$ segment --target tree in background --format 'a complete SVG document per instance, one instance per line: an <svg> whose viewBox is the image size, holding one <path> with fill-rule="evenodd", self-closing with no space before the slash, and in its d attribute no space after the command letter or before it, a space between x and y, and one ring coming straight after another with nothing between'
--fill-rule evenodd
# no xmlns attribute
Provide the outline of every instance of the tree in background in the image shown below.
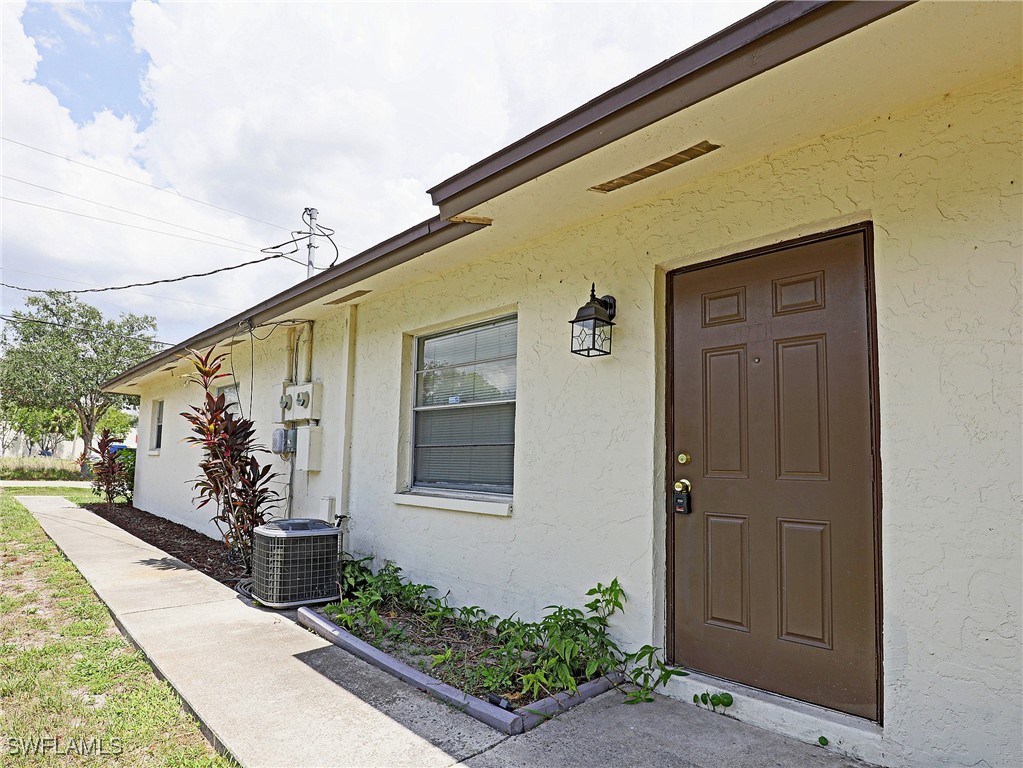
<svg viewBox="0 0 1023 768"><path fill-rule="evenodd" d="M112 407L98 420L95 431L100 432L106 428L115 440L124 440L132 428L136 427L138 422L138 415L134 414Z"/></svg>
<svg viewBox="0 0 1023 768"><path fill-rule="evenodd" d="M127 404L130 398L101 391L103 383L155 353L157 345L153 337L157 324L152 316L124 313L116 320L106 319L98 309L67 294L52 291L26 299L26 309L11 312L12 320L6 324L0 344L3 355L0 365L0 387L5 399L21 407L45 409L69 409L76 415L85 445L84 461L92 443L98 422L111 407L119 408Z"/></svg>
<svg viewBox="0 0 1023 768"><path fill-rule="evenodd" d="M16 406L13 409L13 423L28 444L30 454L32 445L38 446L39 453L47 452L52 455L58 444L66 440L72 440L77 436L78 421L75 414L66 408L47 408Z"/></svg>
<svg viewBox="0 0 1023 768"><path fill-rule="evenodd" d="M17 439L19 432L16 423L16 416L17 406L11 401L4 398L0 398L0 456L4 456Z"/></svg>

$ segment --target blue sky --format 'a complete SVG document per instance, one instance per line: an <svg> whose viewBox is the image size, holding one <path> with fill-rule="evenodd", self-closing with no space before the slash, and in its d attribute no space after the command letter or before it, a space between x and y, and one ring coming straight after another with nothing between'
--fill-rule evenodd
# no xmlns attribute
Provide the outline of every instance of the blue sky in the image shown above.
<svg viewBox="0 0 1023 768"><path fill-rule="evenodd" d="M300 223L304 207L316 207L323 225L336 229L343 256L364 249L436 214L425 189L757 9L764 0L684 2L282 2L32 2L0 0L0 110L2 114L0 235L3 281L34 290L113 286L175 277L260 258L260 248L282 242ZM85 296L105 313L144 312L158 317L160 339L177 342L305 278L305 266L282 259L232 272L231 280L207 278ZM0 311L20 307L25 292L0 289Z"/></svg>
<svg viewBox="0 0 1023 768"><path fill-rule="evenodd" d="M26 34L35 39L40 58L35 81L48 88L69 111L74 122L81 126L91 120L94 114L107 109L119 117L131 116L143 130L152 120L152 108L141 98L141 81L149 62L149 55L134 48L131 35L131 2L56 3L30 2L21 20Z"/></svg>

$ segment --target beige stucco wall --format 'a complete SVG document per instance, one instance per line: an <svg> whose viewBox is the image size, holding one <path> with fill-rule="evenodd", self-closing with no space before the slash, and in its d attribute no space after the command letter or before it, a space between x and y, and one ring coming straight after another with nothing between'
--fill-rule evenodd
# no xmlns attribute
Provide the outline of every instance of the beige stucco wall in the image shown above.
<svg viewBox="0 0 1023 768"><path fill-rule="evenodd" d="M199 448L182 442L189 434L189 424L178 414L188 410L190 404L199 402L202 390L177 371L147 385L141 392L135 502L139 508L161 515L213 536L219 536L217 529L210 521L213 511L206 507L198 511L193 504L190 482L198 473ZM259 339L251 346L248 335L240 332L236 338L240 343L230 348L234 353L234 371L226 360L219 386L226 386L238 381L243 414L254 419L257 426L257 439L265 446L270 446L271 432L280 418L279 398L282 384L287 374L287 326L258 328L255 332ZM314 332L313 380L324 381L322 467L338 467L341 446L339 436L343 401L338 395L338 375L347 320L340 311L336 316L316 322ZM321 498L339 497L342 477L335 471L305 472L295 471L293 484L292 517L326 517L321 511ZM159 452L150 451L153 401L161 398L165 400L163 441ZM267 453L259 457L263 463L272 463L279 476L274 487L286 498L290 466L278 456ZM284 516L286 507L283 503L276 513ZM254 359L249 360L252 348L255 352Z"/></svg>
<svg viewBox="0 0 1023 768"><path fill-rule="evenodd" d="M631 599L615 630L626 643L662 642L664 625L663 384L664 270L864 220L874 222L882 430L884 726L877 757L892 765L1001 765L1020 750L1020 467L1021 84L1015 74L896 114L877 115L849 129L569 230L545 235L512 253L482 253L475 263L388 293L374 293L358 308L350 479L351 548L396 562L412 577L451 591L452 600L530 617L554 602L577 604L588 586L618 576ZM509 310L520 318L513 514L505 517L405 506L393 498L405 482L408 336ZM340 442L340 408L333 380L345 337L339 321L317 322L315 376L327 382L324 471L309 480L301 495L339 494L340 472L330 471ZM168 431L161 457L140 456L139 506L195 522L180 488L187 448L176 444L181 427ZM619 299L613 357L589 360L568 354L568 321L592 282ZM256 348L257 401L274 404L283 366L283 345L274 337ZM147 399L165 392L170 414L183 408L183 391L177 379L144 392L139 447L148 441ZM256 407L255 416L265 424L273 408ZM235 368L248 370L248 356L242 353Z"/></svg>

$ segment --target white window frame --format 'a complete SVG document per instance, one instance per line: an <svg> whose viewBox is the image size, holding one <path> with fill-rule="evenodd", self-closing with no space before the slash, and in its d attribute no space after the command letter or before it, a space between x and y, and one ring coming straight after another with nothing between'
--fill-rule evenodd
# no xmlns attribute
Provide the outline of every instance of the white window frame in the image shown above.
<svg viewBox="0 0 1023 768"><path fill-rule="evenodd" d="M149 441L151 454L158 454L162 447L165 410L165 399L161 399L152 401L151 429Z"/></svg>
<svg viewBox="0 0 1023 768"><path fill-rule="evenodd" d="M476 322L453 326L440 331L417 335L412 338L412 364L411 368L409 440L407 492L396 494L396 503L410 506L427 507L505 516L511 514L511 501L514 491L514 477L511 492L507 493L486 490L447 488L433 485L423 486L415 484L416 415L418 411L476 407L511 403L515 405L517 415L517 371L518 349L515 350L516 370L516 398L446 406L417 406L418 373L420 366L420 345L427 340L450 335L480 327L493 326L508 322L515 322L517 331L518 316L516 312ZM515 445L513 441L512 450L514 464Z"/></svg>

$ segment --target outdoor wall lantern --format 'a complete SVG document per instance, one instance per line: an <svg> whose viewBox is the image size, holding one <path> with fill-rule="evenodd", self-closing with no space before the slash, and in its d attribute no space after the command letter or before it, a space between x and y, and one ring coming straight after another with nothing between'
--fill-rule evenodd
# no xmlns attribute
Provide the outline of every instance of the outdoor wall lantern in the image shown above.
<svg viewBox="0 0 1023 768"><path fill-rule="evenodd" d="M591 293L589 301L579 309L576 316L571 322L572 327L571 352L583 356L589 357L610 355L611 350L613 320L616 314L616 299L609 294L598 298L595 293L595 284L591 284Z"/></svg>

